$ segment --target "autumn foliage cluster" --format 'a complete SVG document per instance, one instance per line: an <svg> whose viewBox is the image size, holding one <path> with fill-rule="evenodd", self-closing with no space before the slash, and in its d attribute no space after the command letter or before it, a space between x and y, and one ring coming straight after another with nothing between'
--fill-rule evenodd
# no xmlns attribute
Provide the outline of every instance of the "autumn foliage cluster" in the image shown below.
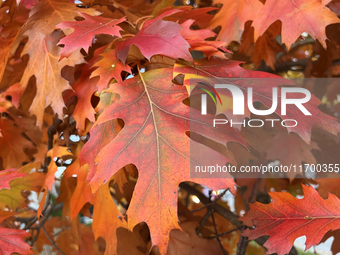
<svg viewBox="0 0 340 255"><path fill-rule="evenodd" d="M339 164L340 105L339 100L340 88L335 79L323 86L314 86L312 82L300 82L299 86L309 90L314 95L305 106L312 115L306 116L290 107L285 118L299 120L298 127L288 128L277 125L260 128L242 127L202 128L200 120L189 114L196 107L190 103L194 86L190 81L194 78L210 79L237 78L275 78L276 83L259 85L254 99L262 109L271 105L272 87L288 83L292 78L335 78L340 76L340 2L336 0L198 0L194 1L156 0L1 0L0 5L0 244L0 255L19 254L108 255L175 254L215 255L220 254L298 254L293 242L300 236L305 236L307 250L333 236L332 253L340 252L340 178L319 178L318 173L290 172L276 178L259 178L255 175L242 178L190 178L190 145L198 150L208 147L220 155L226 163L236 166L258 166L275 162L283 165L320 164ZM227 92L221 96L224 103L217 113L232 118L232 97ZM238 121L255 117L247 111ZM280 110L270 116L281 120ZM241 83L240 88L246 92L246 86Z"/></svg>

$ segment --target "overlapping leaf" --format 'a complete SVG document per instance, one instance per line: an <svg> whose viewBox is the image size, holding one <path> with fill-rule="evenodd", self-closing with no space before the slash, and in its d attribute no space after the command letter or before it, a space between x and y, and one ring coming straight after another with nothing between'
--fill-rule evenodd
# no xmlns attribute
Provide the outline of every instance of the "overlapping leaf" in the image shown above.
<svg viewBox="0 0 340 255"><path fill-rule="evenodd" d="M8 255L14 253L14 252L22 254L33 254L33 253L30 248L31 248L24 240L24 238L28 237L30 234L23 230L5 228L0 226L0 255ZM4 221L5 219L15 215L15 213L3 211L1 211L0 214L0 223Z"/></svg>
<svg viewBox="0 0 340 255"><path fill-rule="evenodd" d="M92 66L99 67L94 71L92 72L91 77L92 78L93 77L100 76L100 78L98 82L98 91L100 92L107 87L111 79L114 78L117 82L121 82L122 80L121 75L122 71L126 72L131 73L131 69L128 65L124 65L117 57L117 55L116 50L109 50L109 51L102 54L102 59L101 59Z"/></svg>
<svg viewBox="0 0 340 255"><path fill-rule="evenodd" d="M45 35L45 36L51 34L54 30L56 25L63 22L68 21L73 21L76 16L79 16L79 10L83 13L91 15L96 15L100 13L91 8L78 8L76 5L65 0L58 1L48 0L43 0L38 3L30 12L30 16L21 32L21 35L25 34L30 38L35 36L34 33L39 33Z"/></svg>
<svg viewBox="0 0 340 255"><path fill-rule="evenodd" d="M75 65L83 62L82 56L79 51L73 52L69 59L58 62L61 49L57 45L58 40L62 37L62 32L56 32L51 35L54 30L56 25L65 21L72 21L77 16L80 9L74 4L64 1L43 0L30 11L30 16L25 25L21 30L11 51L14 52L24 36L28 36L28 41L21 55L29 54L30 58L26 69L20 83L22 87L26 87L31 76L35 75L37 86L37 94L30 109L30 113L37 115L37 123L41 126L43 111L50 103L52 107L59 116L62 116L62 109L64 105L62 101L62 92L69 87L67 81L62 78L60 72L63 67L67 65ZM81 9L83 13L95 15L99 13L93 9Z"/></svg>
<svg viewBox="0 0 340 255"><path fill-rule="evenodd" d="M231 128L227 127L220 129L210 127L197 110L197 116L190 114L190 108L181 102L188 96L184 87L171 83L172 69L156 69L120 83L112 84L108 91L117 93L122 97L119 101L106 109L100 116L94 129L95 133L84 147L81 157L83 161L87 162L94 167L95 173L90 173L92 190L95 191L122 167L131 163L139 169L139 177L130 206L127 212L130 230L138 223L142 221L146 222L150 229L153 244L158 245L161 251L165 251L170 229L179 228L177 217L177 208L176 201L179 182L191 180L199 182L214 189L230 187L233 191L233 179L190 179L190 162L195 158L191 154L205 146L191 140L193 151L190 152L190 139L185 133L190 130L204 135L224 145L229 141L244 142L238 132ZM121 132L102 149L100 145L100 139L96 138L99 134L96 130L106 123L117 118L123 118L125 125ZM222 164L233 161L232 155L228 158L217 153L216 161ZM194 163L199 164L204 162L205 158L200 158ZM85 156L87 151L91 151L90 155ZM98 153L97 158L93 157Z"/></svg>
<svg viewBox="0 0 340 255"><path fill-rule="evenodd" d="M221 41L204 41L207 39L213 37L217 36L216 35L215 33L208 29L195 30L191 30L190 27L194 24L195 20L187 20L181 24L183 27L182 31L181 29L181 34L187 41L190 45L192 50L200 51L204 53L208 58L215 56L219 58L224 59L226 58L224 52L228 50L223 46L226 46L226 43Z"/></svg>
<svg viewBox="0 0 340 255"><path fill-rule="evenodd" d="M59 55L62 49L56 45L63 32L57 31L50 36L45 36L40 33L35 34L34 39L31 36L23 51L22 55L26 54L26 53L30 55L30 59L24 73L20 83L23 87L27 86L29 79L34 75L36 79L37 94L30 108L31 113L37 116L37 122L40 126L42 123L44 109L51 104L52 109L57 113L59 117L63 116L63 111L64 104L62 96L63 91L71 88L67 80L64 79L61 75L61 70L64 66L68 65L72 66L77 64L84 63L83 57L79 50L73 52L69 58L65 58L59 61Z"/></svg>
<svg viewBox="0 0 340 255"><path fill-rule="evenodd" d="M65 29L71 28L75 30L70 34L60 40L59 45L64 43L64 47L60 53L61 58L65 57L69 57L73 52L79 48L83 48L87 53L89 48L92 44L93 36L100 34L106 34L114 36L120 36L120 32L121 28L117 25L125 20L125 17L118 20L114 19L110 19L101 17L94 17L85 13L78 13L86 20L78 21L62 22L55 27Z"/></svg>
<svg viewBox="0 0 340 255"><path fill-rule="evenodd" d="M304 198L300 199L296 198L285 192L273 192L269 193L272 199L271 204L262 204L258 202L254 204L250 204L250 211L241 219L246 225L251 226L255 225L255 230L247 229L243 234L252 240L264 235L270 236L264 245L268 250L267 254L277 253L280 255L288 254L296 238L305 235L307 239L306 242L306 250L319 243L324 235L330 230L335 230L340 228L340 215L339 211L340 205L340 200L335 195L329 194L328 199L324 200L313 187L303 185ZM316 231L311 231L312 228Z"/></svg>
<svg viewBox="0 0 340 255"><path fill-rule="evenodd" d="M26 173L20 173L15 169L9 169L1 171L0 172L0 190L3 189L10 189L10 187L9 183L13 180L17 178L21 178L27 175Z"/></svg>
<svg viewBox="0 0 340 255"><path fill-rule="evenodd" d="M146 21L143 27L136 36L125 40L121 42L117 43L117 55L119 60L124 64L131 46L136 45L144 56L149 59L154 55L164 55L176 59L181 58L186 60L192 63L192 58L189 52L190 46L181 35L179 31L183 28L178 23L170 21L164 21L163 18L171 15L175 13L179 12L179 10L173 10L166 12L154 19Z"/></svg>
<svg viewBox="0 0 340 255"><path fill-rule="evenodd" d="M259 10L261 9L262 5L259 0L241 0L237 1L229 0L218 0L213 2L216 4L223 4L221 10L215 15L210 24L210 27L213 29L221 25L221 30L219 33L217 38L229 44L232 41L240 41L242 34L244 30L244 25L248 20L252 20Z"/></svg>
<svg viewBox="0 0 340 255"><path fill-rule="evenodd" d="M4 189L0 191L0 207L2 210L7 207L14 210L18 207L28 207L27 198L31 191L39 192L44 183L45 179L45 174L41 172L38 172L40 164L38 163L34 163L32 164L28 164L21 168L17 170L17 174L26 174L25 178L16 178L10 182L10 190Z"/></svg>
<svg viewBox="0 0 340 255"><path fill-rule="evenodd" d="M106 240L106 244L105 255L109 255L116 254L117 248L116 242L117 238L116 229L127 226L126 221L124 220L112 198L110 192L109 183L99 188L95 196L94 202L93 223L93 230L95 238L96 239L101 236ZM112 228L116 230L112 232Z"/></svg>
<svg viewBox="0 0 340 255"><path fill-rule="evenodd" d="M264 5L257 13L252 24L255 29L255 40L266 31L269 26L277 20L281 20L282 24L282 42L286 44L287 48L291 46L303 32L308 32L313 38L318 39L321 44L326 48L326 38L325 27L333 23L339 23L340 20L337 18L336 14L323 5L322 0L291 0L285 1L267 0Z"/></svg>
<svg viewBox="0 0 340 255"><path fill-rule="evenodd" d="M0 118L0 130L1 134L0 139L0 144L1 148L7 148L0 151L0 156L2 159L2 163L4 168L20 168L23 162L29 162L30 160L29 156L25 153L24 149L33 149L34 147L33 142L24 137L23 132L24 130L20 127L13 121L9 119Z"/></svg>

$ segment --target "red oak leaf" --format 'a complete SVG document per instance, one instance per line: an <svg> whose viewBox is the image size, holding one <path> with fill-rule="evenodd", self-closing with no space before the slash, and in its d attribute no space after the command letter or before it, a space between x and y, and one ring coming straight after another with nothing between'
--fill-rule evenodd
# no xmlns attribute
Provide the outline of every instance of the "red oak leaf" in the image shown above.
<svg viewBox="0 0 340 255"><path fill-rule="evenodd" d="M167 20L170 20L181 23L189 19L191 19L195 20L193 24L193 25L197 25L201 28L207 28L209 24L209 23L214 16L210 14L209 13L218 9L214 7L194 8L191 6L179 6L175 8L182 11L172 14L171 16L167 17ZM164 13L173 9L175 7L171 6L159 10L156 15L160 15Z"/></svg>
<svg viewBox="0 0 340 255"><path fill-rule="evenodd" d="M155 55L164 55L176 59L182 58L192 63L192 57L189 52L190 46L181 35L180 32L182 26L175 22L169 21L164 21L163 18L179 12L179 10L172 10L167 12L166 12L154 19L147 21L137 35L124 41L117 43L116 46L118 59L120 59L122 63L125 63L129 50L132 45L136 45L140 50L143 55L148 59Z"/></svg>
<svg viewBox="0 0 340 255"><path fill-rule="evenodd" d="M23 239L31 235L24 230L14 229L4 228L0 226L0 255L9 255L15 252L15 253L19 253L24 255L29 254L33 254L33 253L30 248L31 248ZM1 211L0 214L0 223L4 221L6 219L16 214L16 213L11 212L7 211Z"/></svg>
<svg viewBox="0 0 340 255"><path fill-rule="evenodd" d="M85 13L78 13L86 20L78 21L62 22L55 27L62 29L73 28L74 30L72 33L63 38L59 41L59 45L63 44L65 46L60 53L61 59L65 57L69 57L75 50L79 48L83 48L87 53L89 48L92 44L93 36L100 34L106 34L114 36L120 36L120 32L122 29L116 24L122 23L126 18L116 19L112 19L95 16L91 16Z"/></svg>
<svg viewBox="0 0 340 255"><path fill-rule="evenodd" d="M289 253L295 239L301 236L306 236L306 250L319 243L324 235L330 230L340 229L340 212L339 214L340 203L339 198L332 194L329 194L328 199L324 200L313 187L303 185L304 199L298 199L286 192L269 192L273 202L269 204L263 204L256 202L250 205L250 211L241 219L245 225L251 226L255 225L255 229L247 229L242 234L252 240L264 235L270 235L269 239L265 242L264 246L268 249L267 254L277 253L281 255ZM311 231L312 228L316 231Z"/></svg>
<svg viewBox="0 0 340 255"><path fill-rule="evenodd" d="M179 183L188 180L201 183L215 190L228 187L233 191L234 181L229 178L224 179L190 178L190 163L201 164L207 159L201 158L193 160L195 153L203 148L207 150L212 150L207 147L190 139L185 132L190 130L203 135L219 143L224 145L229 141L236 141L244 144L243 140L237 131L229 127L221 129L210 127L197 110L197 114L190 112L190 108L181 102L188 96L184 87L171 83L173 69L156 69L122 82L112 84L108 91L118 93L121 99L104 110L95 125L96 130L106 123L121 117L125 124L117 136L104 147L100 148L101 140L97 138L100 133L94 129L95 133L91 134L89 142L83 147L80 157L85 161L95 166L95 172L90 182L94 192L104 183L110 180L111 176L124 166L132 163L139 169L139 175L132 200L127 211L130 229L143 220L150 228L152 243L159 246L160 250L164 253L166 249L170 230L174 228L179 228L177 216L177 192ZM216 162L222 164L233 161L233 154L227 153L227 157L217 153Z"/></svg>

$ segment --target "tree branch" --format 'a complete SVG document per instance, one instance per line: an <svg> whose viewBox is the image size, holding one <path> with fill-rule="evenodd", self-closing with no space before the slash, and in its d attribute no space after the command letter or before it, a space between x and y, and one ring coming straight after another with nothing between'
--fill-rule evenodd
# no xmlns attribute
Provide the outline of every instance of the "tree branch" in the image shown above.
<svg viewBox="0 0 340 255"><path fill-rule="evenodd" d="M248 237L242 236L241 236L237 246L237 255L245 255L247 249L248 243ZM249 198L247 206L247 211L249 211L250 210L249 203L254 203L256 200L256 194L258 185L260 181L260 178L258 178L253 186L252 192ZM246 228L246 226L242 226L241 231L242 233Z"/></svg>
<svg viewBox="0 0 340 255"><path fill-rule="evenodd" d="M218 204L212 202L211 206L212 209L223 217L230 221L233 225L237 227L241 227L242 225L241 221L239 221L237 216L229 210ZM183 182L184 183L180 183L179 187L185 190L189 193L198 197L202 203L206 205L210 203L211 203L211 202L208 197L207 197L202 193L193 187L188 184Z"/></svg>
<svg viewBox="0 0 340 255"><path fill-rule="evenodd" d="M45 234L47 238L51 243L54 247L56 249L63 255L65 255L67 254L63 252L56 244L52 238L51 240L51 238L48 234L44 226L43 224L42 229Z"/></svg>

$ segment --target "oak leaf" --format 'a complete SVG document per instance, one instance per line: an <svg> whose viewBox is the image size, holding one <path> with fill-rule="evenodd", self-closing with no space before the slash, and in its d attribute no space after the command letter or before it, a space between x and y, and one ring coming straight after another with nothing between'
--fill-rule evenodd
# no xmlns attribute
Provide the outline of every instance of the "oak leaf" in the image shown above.
<svg viewBox="0 0 340 255"><path fill-rule="evenodd" d="M38 162L36 163L28 164L17 170L17 173L21 173L26 175L25 178L17 178L11 181L9 190L6 189L0 190L0 208L3 209L7 207L14 210L18 207L27 207L29 202L27 198L30 191L39 192L45 180L45 174L41 172L38 172L40 164Z"/></svg>
<svg viewBox="0 0 340 255"><path fill-rule="evenodd" d="M216 240L211 240L200 238L196 233L196 229L200 225L196 222L186 222L181 224L182 231L175 229L170 232L170 237L169 244L167 252L168 255L185 254L190 255L219 255L223 254L223 253L218 244Z"/></svg>
<svg viewBox="0 0 340 255"><path fill-rule="evenodd" d="M87 164L80 167L79 160L75 160L65 171L63 178L64 179L72 178L75 174L77 177L77 183L75 189L71 195L70 204L70 220L73 220L79 213L86 203L93 203L95 198L90 187L89 183L86 179L88 174L88 170L89 166Z"/></svg>
<svg viewBox="0 0 340 255"><path fill-rule="evenodd" d="M10 25L0 32L1 37L0 38L0 43L4 46L0 48L0 57L1 61L0 68L0 79L1 81L5 70L8 59L9 59L13 43L14 43L17 36L20 30L19 29L17 24L11 25L13 24L8 24ZM7 32L8 34L9 35L4 34ZM1 10L4 8L0 9ZM8 30L10 31L6 31L7 30Z"/></svg>
<svg viewBox="0 0 340 255"><path fill-rule="evenodd" d="M20 173L15 169L6 169L8 170L4 170L0 171L0 190L3 189L10 189L10 182L15 179L17 178L21 178L27 175L26 173Z"/></svg>
<svg viewBox="0 0 340 255"><path fill-rule="evenodd" d="M99 67L94 71L92 72L91 77L92 78L93 77L100 76L97 87L98 87L98 92L100 93L104 88L105 90L113 77L117 82L122 82L121 73L123 71L128 72L126 73L131 73L131 69L128 65L124 65L117 57L117 55L116 50L110 50L101 54L102 58L92 66L97 67Z"/></svg>
<svg viewBox="0 0 340 255"><path fill-rule="evenodd" d="M20 168L23 162L29 162L30 160L29 156L25 153L24 149L33 149L34 147L33 143L29 140L22 134L24 130L19 126L14 121L10 119L0 118L0 148L7 148L0 151L0 156L3 160L2 163L4 168Z"/></svg>
<svg viewBox="0 0 340 255"><path fill-rule="evenodd" d="M288 49L298 38L303 32L307 32L311 36L316 39L326 48L326 38L325 27L333 23L339 23L340 21L334 13L326 7L324 5L321 0L292 0L284 1L268 0L258 12L252 24L255 30L254 29L255 40L266 31L269 26L277 20L281 20L282 24L282 42L285 43Z"/></svg>
<svg viewBox="0 0 340 255"><path fill-rule="evenodd" d="M254 229L247 229L242 234L252 240L264 235L270 235L269 239L265 242L264 246L268 249L267 254L278 253L279 255L288 254L296 238L305 235L307 239L306 242L306 250L319 243L324 235L330 230L335 230L340 228L340 212L339 214L340 203L339 198L332 194L329 194L328 199L324 200L313 187L303 185L304 198L300 199L296 198L286 192L269 192L272 199L270 204L264 204L257 202L250 204L250 209L241 220L248 226L256 225ZM309 231L314 228L317 231Z"/></svg>
<svg viewBox="0 0 340 255"><path fill-rule="evenodd" d="M193 121L190 108L181 102L188 96L184 87L171 83L172 69L156 69L119 83L112 84L107 91L117 93L122 97L119 101L105 109L95 125L94 129L107 122L119 118L124 120L125 125L114 139L98 152L98 149L91 150L91 154L98 153L94 164L91 158L83 154L82 159L95 166L95 172L90 182L93 191L97 191L101 184L106 182L121 168L131 163L139 169L139 176L131 203L127 211L129 228L131 229L137 224L142 221L146 222L150 228L152 243L159 246L161 251L165 252L170 230L174 228L179 228L177 217L177 192L179 183L188 180L199 182L215 190L230 187L233 192L234 181L229 178L224 179L190 178L190 156L204 147L208 150L210 149L192 140L186 135L186 130L201 133L225 146L228 141L244 142L238 132L231 128L221 129L209 127L198 111ZM100 141L97 131L84 147L85 151L99 147ZM228 153L228 158L216 152L217 156L216 161L222 165L228 162L234 163L232 155ZM195 163L206 160L199 157ZM190 151L190 146L194 152Z"/></svg>
<svg viewBox="0 0 340 255"><path fill-rule="evenodd" d="M108 84L104 85L103 83L98 82L98 78L93 77L93 72L95 68L93 65L98 62L102 58L101 54L105 51L107 47L105 46L95 50L93 58L89 62L82 66L81 70L81 74L79 78L75 82L72 86L72 90L68 90L64 92L63 97L66 104L68 103L73 96L77 96L77 103L72 114L77 124L77 128L79 129L79 133L82 134L85 130L85 122L87 118L90 122L95 122L95 111L92 105L92 97L95 92L99 89L99 94L102 89L106 88Z"/></svg>
<svg viewBox="0 0 340 255"><path fill-rule="evenodd" d="M82 55L79 50L73 52L69 58L65 58L59 61L59 55L62 49L56 45L63 32L57 31L48 36L44 36L41 32L35 34L34 38L30 38L23 51L22 55L28 54L31 56L20 83L22 87L26 87L30 78L34 75L36 79L37 94L30 108L30 112L37 116L37 124L41 126L43 119L43 113L45 108L50 105L60 118L62 118L64 104L62 94L63 90L72 89L67 80L64 79L61 75L61 69L67 65L73 66L85 62Z"/></svg>
<svg viewBox="0 0 340 255"><path fill-rule="evenodd" d="M98 15L98 12L91 8L85 8L87 9L77 7L76 4L70 2L66 0L57 1L55 0L43 0L38 3L30 12L30 16L25 25L20 32L20 35L27 35L30 39L35 37L34 33L39 33L45 36L50 35L55 29L56 25L65 21L73 21L76 16L79 16L78 12L80 11L83 13L91 15Z"/></svg>
<svg viewBox="0 0 340 255"><path fill-rule="evenodd" d="M195 30L191 30L190 27L194 24L195 20L187 20L181 24L183 27L181 34L186 41L190 44L191 48L190 50L194 50L203 52L208 58L208 59L213 56L217 57L221 59L226 59L224 52L230 52L223 46L226 46L226 43L221 41L206 41L206 39L217 36L215 33L208 29Z"/></svg>
<svg viewBox="0 0 340 255"><path fill-rule="evenodd" d="M210 14L213 11L215 11L219 8L213 7L194 8L191 6L176 6L175 10L176 9L182 11L180 12L176 12L165 19L181 23L185 22L185 21L190 19L194 20L193 26L194 25L200 26L198 27L200 28L207 28L210 22L214 16ZM174 9L173 5L172 7L169 7L161 9L157 14L157 16L162 14L173 9Z"/></svg>
<svg viewBox="0 0 340 255"><path fill-rule="evenodd" d="M69 57L73 52L79 48L83 48L87 53L89 48L92 44L93 38L95 35L102 34L106 34L114 36L120 36L120 32L122 29L116 24L122 23L126 18L116 19L112 19L101 17L92 16L85 13L78 13L86 20L79 21L75 21L63 22L55 26L63 30L71 28L75 31L60 40L58 44L61 45L63 43L64 47L60 53L61 59L65 57Z"/></svg>
<svg viewBox="0 0 340 255"><path fill-rule="evenodd" d="M123 218L111 196L109 182L99 188L95 195L94 203L93 220L93 230L96 241L99 236L103 237L106 241L105 255L111 255L116 254L117 250L117 238L116 229L127 226L126 222Z"/></svg>
<svg viewBox="0 0 340 255"><path fill-rule="evenodd" d="M179 10L173 10L166 12L154 19L146 21L142 29L133 37L125 40L116 44L117 55L119 60L124 64L127 56L132 45L136 45L140 50L143 55L148 59L155 55L164 55L176 59L181 58L190 62L192 62L192 57L189 52L190 46L181 35L180 32L182 26L175 22L169 21L164 21L163 18L171 15L175 13L179 12Z"/></svg>
<svg viewBox="0 0 340 255"><path fill-rule="evenodd" d="M33 254L33 253L30 248L31 248L23 239L31 235L24 230L5 228L0 226L0 255L9 255L15 252L18 253L25 255L28 254ZM11 212L5 211L1 211L0 214L0 223L2 222L9 217L10 217L16 214Z"/></svg>
<svg viewBox="0 0 340 255"><path fill-rule="evenodd" d="M263 6L259 0L241 0L237 1L229 0L216 0L213 4L223 4L221 9L214 17L210 23L209 27L213 29L221 25L221 30L218 35L217 39L224 41L228 44L233 41L237 41L240 42L242 34L244 30L244 25L248 20L252 20L253 18L261 8Z"/></svg>
<svg viewBox="0 0 340 255"><path fill-rule="evenodd" d="M319 185L317 189L321 197L326 198L328 197L328 193L331 193L338 197L340 197L340 179L336 178L320 178L316 181Z"/></svg>
<svg viewBox="0 0 340 255"><path fill-rule="evenodd" d="M77 104L73 112L73 117L77 124L76 126L79 130L79 133L82 134L85 129L85 122L87 118L90 122L95 122L95 111L91 103L91 99L96 90L97 90L98 78L90 78L91 70L84 70L81 75L77 80L72 86L73 91L69 91L68 96L64 97L65 101L69 100L70 96L75 94L77 97Z"/></svg>

